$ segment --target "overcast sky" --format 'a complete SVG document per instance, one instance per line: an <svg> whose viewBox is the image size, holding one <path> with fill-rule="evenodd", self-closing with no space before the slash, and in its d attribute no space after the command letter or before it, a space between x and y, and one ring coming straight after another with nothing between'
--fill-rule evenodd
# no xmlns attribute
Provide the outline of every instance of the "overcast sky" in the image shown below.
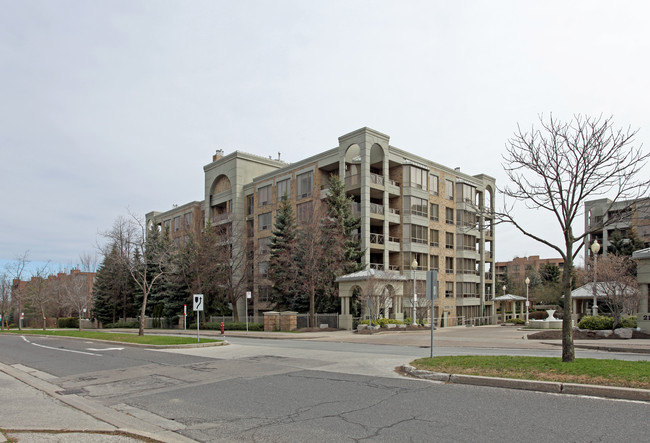
<svg viewBox="0 0 650 443"><path fill-rule="evenodd" d="M283 161L294 162L338 145L338 137L366 125L390 136L392 145L470 174L486 173L505 185L501 156L518 123L529 128L543 112L567 120L575 113L613 115L617 125L640 129L636 144L650 145L650 25L650 4L646 1L351 1L137 1L59 1L0 0L0 182L2 193L2 228L0 232L0 260L12 260L29 249L29 259L70 266L78 263L80 253L94 253L100 232L108 230L115 219L130 210L140 215L203 198L203 168L218 148L274 157L281 151ZM504 226L497 227L496 256L499 261L530 255L555 258L558 254ZM538 211L520 211L519 218L536 232L559 242L561 232Z"/></svg>

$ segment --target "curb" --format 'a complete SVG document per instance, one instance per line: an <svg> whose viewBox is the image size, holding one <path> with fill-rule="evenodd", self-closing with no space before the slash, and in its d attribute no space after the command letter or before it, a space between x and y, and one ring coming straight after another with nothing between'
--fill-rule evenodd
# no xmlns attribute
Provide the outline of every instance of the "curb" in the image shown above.
<svg viewBox="0 0 650 443"><path fill-rule="evenodd" d="M399 368L406 374L418 378L449 383L524 390L571 395L579 395L650 402L650 390L630 388L580 384L503 378L442 373L420 370L410 365L403 365Z"/></svg>
<svg viewBox="0 0 650 443"><path fill-rule="evenodd" d="M574 344L574 348L586 349L603 351L608 352L636 353L645 354L650 354L650 349L640 348L621 347L611 346L588 345L582 344ZM556 343L544 342L540 341L540 343L548 345L559 346L563 345L560 343Z"/></svg>

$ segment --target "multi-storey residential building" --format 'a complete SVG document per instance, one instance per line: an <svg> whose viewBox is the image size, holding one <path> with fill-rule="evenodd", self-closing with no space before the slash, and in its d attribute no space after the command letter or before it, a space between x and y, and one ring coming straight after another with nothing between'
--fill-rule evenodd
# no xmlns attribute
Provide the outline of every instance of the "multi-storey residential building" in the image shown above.
<svg viewBox="0 0 650 443"><path fill-rule="evenodd" d="M584 212L585 216L585 230L588 234L584 247L585 257L590 257L592 253L590 247L596 239L601 246L600 253L606 256L610 239L615 231L619 231L624 239L633 228L637 237L644 243L646 247L650 246L650 198L613 202L609 199L601 199L585 202Z"/></svg>
<svg viewBox="0 0 650 443"><path fill-rule="evenodd" d="M522 285L528 272L533 269L539 271L540 267L547 264L552 264L557 266L563 271L564 262L562 258L552 258L542 259L538 256L531 256L527 257L515 257L513 260L504 262L496 262L496 268L497 284L503 281L506 275L512 280Z"/></svg>
<svg viewBox="0 0 650 443"><path fill-rule="evenodd" d="M423 281L427 270L439 270L439 297L435 304L438 315L444 309L448 315L470 318L493 315L495 234L493 222L495 179L486 175L469 175L389 145L389 136L367 127L339 137L338 146L292 164L238 152L224 155L219 150L212 163L205 166L205 198L202 203L204 218L212 224L230 223L234 231L242 232L245 240L235 247L250 249L253 266L249 290L254 294L249 307L255 314L272 308L269 297L272 283L267 277L270 238L279 202L285 197L293 204L298 222L310 215L319 201L326 197L330 175L336 175L344 179L347 194L353 198L353 210L361 219L360 236L362 249L365 253L362 260L365 267L412 276L411 262L417 261L416 278ZM161 224L174 218L176 209L164 213L152 212L146 216L150 221Z"/></svg>

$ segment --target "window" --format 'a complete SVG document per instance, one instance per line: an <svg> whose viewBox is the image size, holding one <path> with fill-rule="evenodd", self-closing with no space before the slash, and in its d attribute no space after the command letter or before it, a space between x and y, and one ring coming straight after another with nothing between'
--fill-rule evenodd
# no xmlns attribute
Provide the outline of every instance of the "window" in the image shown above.
<svg viewBox="0 0 650 443"><path fill-rule="evenodd" d="M418 265L416 270L428 270L428 254L418 253L412 252L410 253L405 253L404 256L405 263L404 264L404 269L413 270L411 266L413 259L417 260Z"/></svg>
<svg viewBox="0 0 650 443"><path fill-rule="evenodd" d="M431 203L430 206L430 219L434 221L438 221L439 219L439 205L434 203Z"/></svg>
<svg viewBox="0 0 650 443"><path fill-rule="evenodd" d="M408 224L404 225L405 243L412 242L414 243L425 244L427 243L427 235L428 227L416 225Z"/></svg>
<svg viewBox="0 0 650 443"><path fill-rule="evenodd" d="M445 269L447 274L453 274L454 272L454 261L453 257L446 257L445 260Z"/></svg>
<svg viewBox="0 0 650 443"><path fill-rule="evenodd" d="M434 195L439 195L439 180L438 176L433 175L429 175L429 192Z"/></svg>
<svg viewBox="0 0 650 443"><path fill-rule="evenodd" d="M246 227L247 237L254 237L254 221L252 220L247 220L246 223Z"/></svg>
<svg viewBox="0 0 650 443"><path fill-rule="evenodd" d="M428 201L424 199L416 197L410 196L406 196L404 199L404 209L406 214L416 215L420 216L427 217Z"/></svg>
<svg viewBox="0 0 650 443"><path fill-rule="evenodd" d="M433 247L439 247L439 231L435 229L431 229L430 232L430 246Z"/></svg>
<svg viewBox="0 0 650 443"><path fill-rule="evenodd" d="M254 195L250 195L246 196L246 215L252 215L254 212Z"/></svg>
<svg viewBox="0 0 650 443"><path fill-rule="evenodd" d="M460 195L458 196L460 201L471 204L474 203L474 199L476 194L476 188L466 183L458 183L458 192Z"/></svg>
<svg viewBox="0 0 650 443"><path fill-rule="evenodd" d="M307 197L311 195L313 187L313 171L310 171L296 176L297 184L297 197L298 199Z"/></svg>
<svg viewBox="0 0 650 443"><path fill-rule="evenodd" d="M439 270L439 256L435 255L430 255L430 270L434 270L437 271Z"/></svg>
<svg viewBox="0 0 650 443"><path fill-rule="evenodd" d="M176 216L173 220L174 224L174 232L179 231L181 227L181 218L180 216Z"/></svg>
<svg viewBox="0 0 650 443"><path fill-rule="evenodd" d="M272 203L271 186L272 185L268 185L258 188L258 194L259 206L264 206Z"/></svg>
<svg viewBox="0 0 650 443"><path fill-rule="evenodd" d="M286 179L277 182L277 200L279 201L287 199L290 195L290 179Z"/></svg>
<svg viewBox="0 0 650 443"><path fill-rule="evenodd" d="M476 237L471 235L463 234L457 234L457 249L462 250L472 251L476 251Z"/></svg>
<svg viewBox="0 0 650 443"><path fill-rule="evenodd" d="M447 225L448 224L454 224L454 212L453 208L446 208L446 216L445 216Z"/></svg>
<svg viewBox="0 0 650 443"><path fill-rule="evenodd" d="M308 223L312 220L313 212L313 206L311 201L296 205L296 211L297 215L296 218L298 224L303 224Z"/></svg>
<svg viewBox="0 0 650 443"><path fill-rule="evenodd" d="M260 238L259 241L259 254L262 255L268 254L270 251L271 241L271 237L266 237L264 238Z"/></svg>
<svg viewBox="0 0 650 443"><path fill-rule="evenodd" d="M464 298L474 298L478 297L478 289L476 283L462 282L457 282L457 296Z"/></svg>
<svg viewBox="0 0 650 443"><path fill-rule="evenodd" d="M453 298L454 296L454 283L452 282L446 282L445 285L445 297L448 298Z"/></svg>
<svg viewBox="0 0 650 443"><path fill-rule="evenodd" d="M165 220L163 225L166 232L171 232L171 220Z"/></svg>
<svg viewBox="0 0 650 443"><path fill-rule="evenodd" d="M453 181L449 180L446 180L445 186L446 194L446 198L450 200L453 200L454 196L454 185Z"/></svg>
<svg viewBox="0 0 650 443"><path fill-rule="evenodd" d="M258 301L263 302L267 302L271 301L270 295L271 291L271 287L269 286L258 286Z"/></svg>
<svg viewBox="0 0 650 443"><path fill-rule="evenodd" d="M477 214L473 212L462 210L457 210L457 214L456 223L459 225L465 226L469 228L478 229L479 218Z"/></svg>
<svg viewBox="0 0 650 443"><path fill-rule="evenodd" d="M404 166L403 172L404 178L403 176L404 183L408 186L420 189L426 190L428 183L428 171L417 167L412 165Z"/></svg>
<svg viewBox="0 0 650 443"><path fill-rule="evenodd" d="M258 274L262 277L267 277L268 275L269 262L259 262L258 267Z"/></svg>
<svg viewBox="0 0 650 443"><path fill-rule="evenodd" d="M449 249L453 249L454 247L454 234L449 232L447 232L446 235L446 248Z"/></svg>
<svg viewBox="0 0 650 443"><path fill-rule="evenodd" d="M272 214L273 213L269 212L268 213L260 214L258 217L258 230L260 231L264 230L269 229L271 228L272 220Z"/></svg>
<svg viewBox="0 0 650 443"><path fill-rule="evenodd" d="M462 258L457 258L456 269L456 273L467 274L477 274L476 265L476 261L472 259Z"/></svg>
<svg viewBox="0 0 650 443"><path fill-rule="evenodd" d="M192 213L187 213L185 214L184 215L184 225L185 229L190 229L192 226L192 219L193 221Z"/></svg>

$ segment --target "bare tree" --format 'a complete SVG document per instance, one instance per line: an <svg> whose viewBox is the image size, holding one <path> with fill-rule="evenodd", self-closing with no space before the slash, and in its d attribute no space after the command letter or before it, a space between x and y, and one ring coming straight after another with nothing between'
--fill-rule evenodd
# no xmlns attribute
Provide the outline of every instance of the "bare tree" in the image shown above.
<svg viewBox="0 0 650 443"><path fill-rule="evenodd" d="M397 274L387 272L370 270L369 276L365 281L362 290L362 292L369 318L372 321L381 318L387 314L392 305L394 293L394 287L393 282L397 282Z"/></svg>
<svg viewBox="0 0 650 443"><path fill-rule="evenodd" d="M572 329L571 282L575 260L583 245L588 232L580 234L574 231L575 223L580 223L584 203L598 196L607 195L612 203L642 196L647 192L650 182L649 176L637 177L645 165L649 156L634 146L634 138L637 132L630 129L614 129L612 118L574 116L568 124L551 117L545 119L540 115L540 128L526 132L519 127L512 138L508 140L503 166L511 184L499 190L507 197L514 199L510 205L504 204L503 210L497 215L503 220L512 224L523 234L557 251L564 261L562 288L564 299L562 338L562 360L566 362L575 360ZM541 232L534 232L520 222L512 212L517 203L522 203L526 208L546 211L555 218L563 239L562 243L555 244L547 238L548 226ZM615 223L613 217L603 223Z"/></svg>
<svg viewBox="0 0 650 443"><path fill-rule="evenodd" d="M89 284L87 275L74 271L69 276L65 276L60 282L62 298L66 305L71 307L77 314L79 322L79 330L82 331L82 315L85 310L87 312L89 300Z"/></svg>
<svg viewBox="0 0 650 443"><path fill-rule="evenodd" d="M48 278L49 273L48 268L49 262L34 271L31 279L25 287L24 299L26 304L28 305L42 317L42 329L45 331L47 327L47 315L54 301L53 290L55 289Z"/></svg>
<svg viewBox="0 0 650 443"><path fill-rule="evenodd" d="M29 254L29 251L25 251L21 256L17 256L15 260L6 266L7 272L12 281L12 298L14 306L18 312L18 316L22 316L23 303L20 282L22 279L27 265L30 262L28 258ZM22 324L19 320L18 324L20 331L22 328Z"/></svg>
<svg viewBox="0 0 650 443"><path fill-rule="evenodd" d="M629 256L618 256L613 254L609 254L598 259L596 279L596 293L604 296L604 300L599 303L606 306L612 314L614 321L613 328L615 328L620 324L622 315L629 315L638 312L640 301L640 291L636 276L636 264ZM588 274L589 280L593 282L593 272L596 267L590 266Z"/></svg>
<svg viewBox="0 0 650 443"><path fill-rule="evenodd" d="M171 262L172 245L168 238L160 233L155 225L147 228L144 220L132 213L130 219L118 218L110 231L103 234L119 247L119 259L128 270L136 285L142 293L142 300L139 319L139 336L144 335L146 307L148 298L157 282L161 280L168 270Z"/></svg>
<svg viewBox="0 0 650 443"><path fill-rule="evenodd" d="M4 330L5 326L9 329L8 314L11 309L12 305L12 301L11 292L12 286L10 278L7 272L3 272L0 276L0 330Z"/></svg>
<svg viewBox="0 0 650 443"><path fill-rule="evenodd" d="M96 272L98 265L98 258L96 254L92 254L85 252L80 254L79 259L79 269L83 272Z"/></svg>

